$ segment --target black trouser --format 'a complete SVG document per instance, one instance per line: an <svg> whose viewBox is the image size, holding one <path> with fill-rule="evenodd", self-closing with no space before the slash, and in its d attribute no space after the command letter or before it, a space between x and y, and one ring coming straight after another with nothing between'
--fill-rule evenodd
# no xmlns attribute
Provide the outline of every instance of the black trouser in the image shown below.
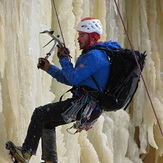
<svg viewBox="0 0 163 163"><path fill-rule="evenodd" d="M64 101L59 102L55 103L51 103L44 106L41 106L35 109L31 118L31 121L29 125L27 133L26 138L23 144L23 147L32 152L32 154L35 154L37 150L40 138L43 135L41 134L45 135L45 140L42 141L46 141L41 144L45 145L44 144L52 146L54 146L53 147L48 148L52 150L52 153L51 151L45 153L49 153L48 154L48 156L44 156L46 149L43 148L43 159L48 159L48 161L55 161L57 158L56 147L54 147L56 144L55 136L55 127L57 126L66 124L66 123L63 119L62 115L61 114L67 110L72 104L72 102L76 99L72 98L71 98ZM101 115L101 111L99 110L94 110L89 121L92 121L97 118ZM52 135L54 139L48 138L47 135L48 130L51 130L51 135ZM79 120L81 116L81 112L79 112L77 118L77 120Z"/></svg>
<svg viewBox="0 0 163 163"><path fill-rule="evenodd" d="M42 160L49 161L51 161L57 163L58 159L57 155L56 140L56 134L55 129L43 129L42 136L41 135L42 141Z"/></svg>

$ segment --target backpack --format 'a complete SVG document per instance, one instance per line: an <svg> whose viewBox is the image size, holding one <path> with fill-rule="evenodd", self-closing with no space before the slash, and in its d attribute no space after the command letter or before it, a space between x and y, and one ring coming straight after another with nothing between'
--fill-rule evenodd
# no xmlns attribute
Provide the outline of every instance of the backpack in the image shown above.
<svg viewBox="0 0 163 163"><path fill-rule="evenodd" d="M99 103L101 107L104 111L114 111L118 110L122 108L126 109L130 103L138 87L138 84L140 80L140 76L141 74L140 69L141 69L142 72L145 62L146 52L142 53L138 52L140 51L135 51L135 54L140 67L141 68L138 67L133 53L132 50L120 48L121 49L113 49L113 50L106 47L98 46L91 48L91 50L94 49L104 50L108 56L111 64L110 69L110 76L108 80L106 88L104 92L101 92L97 82L96 81L93 75L92 74L92 78L94 82L99 90Z"/></svg>

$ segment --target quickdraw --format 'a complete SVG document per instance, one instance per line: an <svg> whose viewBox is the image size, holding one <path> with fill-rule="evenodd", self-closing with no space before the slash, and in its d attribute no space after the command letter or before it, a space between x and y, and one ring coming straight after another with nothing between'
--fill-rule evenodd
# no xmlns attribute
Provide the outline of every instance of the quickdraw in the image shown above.
<svg viewBox="0 0 163 163"><path fill-rule="evenodd" d="M96 121L98 120L96 118L95 120L90 122L84 121L86 122L76 121L77 122L72 125L74 126L70 126L72 127L66 129L66 131L72 135L76 135L75 134L80 132L84 130L87 131L91 129ZM73 131L74 128L75 131Z"/></svg>
<svg viewBox="0 0 163 163"><path fill-rule="evenodd" d="M92 128L93 124L97 121L97 118L92 121L89 121L92 113L93 111L97 106L96 102L86 95L83 95L83 96L72 103L72 107L71 105L62 115L63 118L66 123L70 123L76 121L71 127L67 129L67 133L68 132L72 135L82 131L82 130L86 130L87 131ZM81 116L79 120L77 120L77 115L80 111L81 112ZM73 129L77 130L73 133L72 131L69 131Z"/></svg>

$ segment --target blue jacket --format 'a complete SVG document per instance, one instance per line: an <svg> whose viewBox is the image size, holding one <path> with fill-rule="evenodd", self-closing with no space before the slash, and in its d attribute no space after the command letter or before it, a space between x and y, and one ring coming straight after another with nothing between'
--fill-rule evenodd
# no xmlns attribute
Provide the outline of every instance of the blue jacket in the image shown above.
<svg viewBox="0 0 163 163"><path fill-rule="evenodd" d="M89 51L89 49L87 53L82 53L78 58L74 67L70 60L66 57L60 57L59 61L62 68L61 69L53 65L50 66L47 72L49 74L58 81L64 84L71 86L88 86L97 90L99 90L98 89L91 77L92 74L103 92L105 88L109 77L110 71L110 63L107 55L104 51L96 49L92 49L94 50ZM92 45L92 47L99 46L105 46L111 49L117 49L122 47L116 42L108 41L110 42L105 42L97 44Z"/></svg>

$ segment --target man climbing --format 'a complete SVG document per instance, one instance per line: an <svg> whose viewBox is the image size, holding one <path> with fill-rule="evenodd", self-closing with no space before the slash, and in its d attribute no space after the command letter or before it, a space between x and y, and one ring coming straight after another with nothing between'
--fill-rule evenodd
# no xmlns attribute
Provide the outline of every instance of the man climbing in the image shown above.
<svg viewBox="0 0 163 163"><path fill-rule="evenodd" d="M43 58L39 58L38 68L42 64L41 69L45 71L58 81L64 84L71 86L72 97L62 101L41 106L35 109L31 118L26 137L21 147L17 147L11 142L10 142L12 146L15 150L15 155L22 163L29 162L32 155L36 154L40 138L42 138L42 147L43 151L42 158L47 163L57 163L56 140L55 127L69 123L74 122L76 123L72 126L79 132L85 130L89 130L97 119L101 114L102 110L99 105L98 100L98 90L104 91L106 85L109 77L110 67L110 63L108 58L105 52L101 50L95 49L89 51L90 48L94 47L98 44L103 44L105 43L96 42L99 40L102 33L102 27L101 23L98 19L87 17L80 22L77 28L78 34L78 40L79 46L82 51L81 55L78 58L74 67L69 58L69 52L66 47L62 49L58 48L58 56L61 67L61 69L50 63L47 59ZM107 44L111 49L115 49L120 48L120 45L116 42L109 41ZM98 89L92 78L92 74L98 84Z"/></svg>

